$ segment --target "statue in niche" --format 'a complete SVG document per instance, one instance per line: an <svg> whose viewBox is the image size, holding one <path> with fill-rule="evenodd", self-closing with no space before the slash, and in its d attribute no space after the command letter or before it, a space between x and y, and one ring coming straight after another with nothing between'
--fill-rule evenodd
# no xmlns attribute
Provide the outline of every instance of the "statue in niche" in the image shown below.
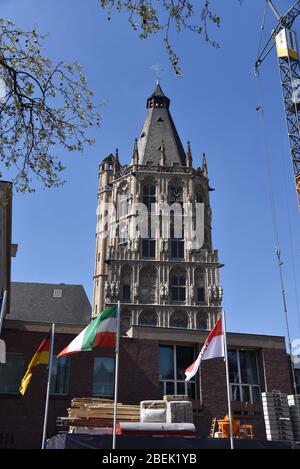
<svg viewBox="0 0 300 469"><path fill-rule="evenodd" d="M139 295L139 286L137 282L136 281L133 285L133 292L134 298L138 299Z"/></svg>
<svg viewBox="0 0 300 469"><path fill-rule="evenodd" d="M104 287L105 298L110 298L110 290L111 292L110 286L110 282L108 281L106 281Z"/></svg>
<svg viewBox="0 0 300 469"><path fill-rule="evenodd" d="M111 285L111 297L115 297L116 291L116 282L112 282Z"/></svg>
<svg viewBox="0 0 300 469"><path fill-rule="evenodd" d="M118 298L120 293L120 283L121 282L117 281L115 283L115 297Z"/></svg>
<svg viewBox="0 0 300 469"><path fill-rule="evenodd" d="M190 299L193 301L195 298L195 290L194 285L190 285L190 290L189 288L190 292Z"/></svg>
<svg viewBox="0 0 300 469"><path fill-rule="evenodd" d="M169 252L168 251L168 239L161 239L160 242L160 252L165 253Z"/></svg>
<svg viewBox="0 0 300 469"><path fill-rule="evenodd" d="M132 250L133 252L137 252L139 250L140 242L139 238L135 237L132 241Z"/></svg>

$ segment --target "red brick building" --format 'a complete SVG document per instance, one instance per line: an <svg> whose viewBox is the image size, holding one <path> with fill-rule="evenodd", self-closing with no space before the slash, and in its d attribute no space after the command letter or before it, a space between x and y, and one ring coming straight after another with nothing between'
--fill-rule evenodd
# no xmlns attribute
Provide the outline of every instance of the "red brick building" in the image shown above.
<svg viewBox="0 0 300 469"><path fill-rule="evenodd" d="M52 319L56 322L55 355L67 345L89 320L90 306L82 287L66 285L12 284L12 313L5 321L3 335L7 348L7 363L0 368L0 443L1 447L24 448L40 448L47 378L46 366L37 366L24 398L18 392L20 381L34 352L49 330ZM207 335L206 331L164 328L145 326L132 326L121 340L120 359L119 402L137 404L144 399L159 399L163 393L181 392L184 378L183 372L191 357L197 354ZM266 390L278 389L288 393L292 392L289 363L283 337L229 333L228 340L230 375L234 414L244 423L255 424L255 437L265 439L265 433L260 393ZM53 378L49 409L48 436L55 434L61 429L56 427L56 417L65 415L73 397L103 396L113 398L114 370L114 350L99 349L94 352L80 353L69 358L54 362ZM193 398L195 422L199 436L208 436L212 417L223 418L227 411L225 371L223 359L214 359L203 362L201 374L201 393L198 373L189 390ZM82 311L82 320L77 316ZM28 304L32 305L30 313ZM26 319L21 320L22 313Z"/></svg>

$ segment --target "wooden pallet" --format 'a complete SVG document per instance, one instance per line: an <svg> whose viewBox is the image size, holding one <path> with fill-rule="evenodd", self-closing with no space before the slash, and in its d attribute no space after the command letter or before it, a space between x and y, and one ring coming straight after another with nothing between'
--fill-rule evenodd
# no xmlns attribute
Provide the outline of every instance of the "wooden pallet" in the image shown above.
<svg viewBox="0 0 300 469"><path fill-rule="evenodd" d="M82 426L93 427L105 427L107 428L112 427L114 414L114 403L111 399L88 398L76 398L71 400L71 407L67 409L68 415L67 417L58 417L57 422L58 426L62 426L67 427L67 426L76 427ZM117 408L117 414L118 420L125 421L136 422L140 422L140 407L136 405L125 405L121 403L118 403Z"/></svg>

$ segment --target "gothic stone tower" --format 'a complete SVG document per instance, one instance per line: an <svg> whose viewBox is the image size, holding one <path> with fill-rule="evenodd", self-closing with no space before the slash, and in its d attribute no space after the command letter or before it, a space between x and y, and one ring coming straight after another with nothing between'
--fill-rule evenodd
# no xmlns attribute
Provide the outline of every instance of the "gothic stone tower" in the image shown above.
<svg viewBox="0 0 300 469"><path fill-rule="evenodd" d="M210 190L205 156L203 156L202 168L193 168L191 148L189 142L185 153L169 110L170 102L158 83L155 92L147 99L147 115L139 138L135 143L132 159L130 165L120 165L118 152L111 154L100 163L98 206L98 224L100 228L97 232L94 283L93 314L95 316L107 306L121 300L121 330L123 334L133 325L209 330L213 325L221 309L222 291L220 284L218 270L220 266L217 251L212 249L211 224L211 212L209 198ZM137 214L136 203L143 203L147 207L156 202L204 204L204 243L200 249L194 249L185 237L184 230L181 238L175 237L171 219L170 237L151 237L150 229L147 237L129 237L130 226ZM116 236L104 237L102 232L108 227L105 223L108 202L116 208Z"/></svg>

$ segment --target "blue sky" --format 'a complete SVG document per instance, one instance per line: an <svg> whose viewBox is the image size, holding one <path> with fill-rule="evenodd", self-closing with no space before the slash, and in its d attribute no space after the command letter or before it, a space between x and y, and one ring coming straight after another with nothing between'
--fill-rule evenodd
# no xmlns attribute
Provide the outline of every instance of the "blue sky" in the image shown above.
<svg viewBox="0 0 300 469"><path fill-rule="evenodd" d="M0 1L1 15L24 28L35 26L42 32L51 33L46 41L47 53L54 61L79 61L84 65L90 86L99 102L104 102L102 126L96 133L97 143L80 155L64 155L58 147L57 152L68 166L65 176L68 181L61 189L39 190L33 195L15 194L13 212L13 240L20 245L17 258L13 260L13 281L23 281L83 284L91 300L94 259L98 163L118 146L122 163L126 163L131 157L134 139L138 136L146 113L145 104L155 85L155 77L149 66L159 60L164 70L161 79L162 87L171 100L171 111L184 146L191 139L194 162L198 167L202 152L206 152L211 186L216 190L210 194L213 216L213 242L225 267L221 270L224 298L223 305L227 313L229 330L285 335L282 302L272 229L267 177L257 105L263 105L268 146L271 160L288 307L293 338L300 337L300 320L297 310L293 269L299 286L300 240L299 217L296 202L275 50L261 68L260 81L262 99L258 103L255 79L251 73L256 55L264 1L244 0L242 7L237 0L215 1L215 7L222 17L222 29L212 32L222 47L215 51L199 38L185 32L174 36L174 44L182 62L185 78L177 79L170 68L160 35L144 42L130 29L124 16L115 13L109 21L96 0L8 0ZM267 18L266 35L275 25L271 12ZM283 10L293 2L283 1L276 2ZM294 29L300 30L300 18Z"/></svg>

